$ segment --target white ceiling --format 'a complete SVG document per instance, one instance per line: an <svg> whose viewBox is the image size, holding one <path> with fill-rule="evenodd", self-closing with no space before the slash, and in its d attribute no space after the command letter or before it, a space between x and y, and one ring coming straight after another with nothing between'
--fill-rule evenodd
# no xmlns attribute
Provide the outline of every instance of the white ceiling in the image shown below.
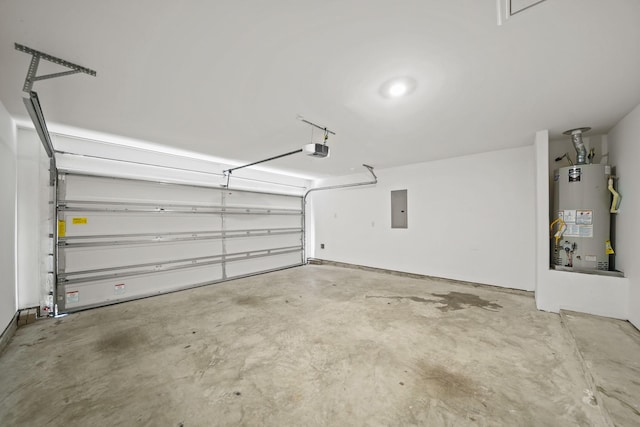
<svg viewBox="0 0 640 427"><path fill-rule="evenodd" d="M227 0L203 1L147 0L0 0L0 100L14 116L25 116L21 89L31 56L14 50L14 41L96 70L97 78L79 74L35 83L48 122L126 136L205 154L250 162L296 149L311 141L311 128L296 119L298 115L334 130L338 136L330 138L331 158L322 160L298 155L274 161L269 166L319 176L347 174L364 162L381 168L531 144L536 130L549 129L553 137L572 127L590 126L602 134L640 102L640 0L548 0L497 25L496 0L340 0ZM413 94L392 100L379 95L380 86L394 76L410 76L418 83Z"/></svg>

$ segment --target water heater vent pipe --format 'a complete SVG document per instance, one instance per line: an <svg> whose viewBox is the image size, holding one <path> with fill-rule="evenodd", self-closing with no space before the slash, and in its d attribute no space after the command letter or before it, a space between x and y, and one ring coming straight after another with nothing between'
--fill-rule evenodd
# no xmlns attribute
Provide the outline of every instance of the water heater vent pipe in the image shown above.
<svg viewBox="0 0 640 427"><path fill-rule="evenodd" d="M580 165L587 164L587 152L586 148L582 139L582 133L589 131L592 128L588 127L583 127L565 131L563 134L572 136L571 137L572 142L577 153L576 161L576 165Z"/></svg>

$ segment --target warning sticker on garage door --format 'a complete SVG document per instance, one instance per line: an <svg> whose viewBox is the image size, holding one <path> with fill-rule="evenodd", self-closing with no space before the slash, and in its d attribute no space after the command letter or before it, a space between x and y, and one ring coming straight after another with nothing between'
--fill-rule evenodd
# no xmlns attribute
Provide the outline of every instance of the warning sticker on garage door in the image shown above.
<svg viewBox="0 0 640 427"><path fill-rule="evenodd" d="M75 224L87 224L87 218L85 217L75 217L72 219L72 223Z"/></svg>
<svg viewBox="0 0 640 427"><path fill-rule="evenodd" d="M66 233L66 224L64 220L58 220L58 237L65 237Z"/></svg>
<svg viewBox="0 0 640 427"><path fill-rule="evenodd" d="M79 291L68 291L70 292L66 292L66 302L67 304L78 303L79 301Z"/></svg>

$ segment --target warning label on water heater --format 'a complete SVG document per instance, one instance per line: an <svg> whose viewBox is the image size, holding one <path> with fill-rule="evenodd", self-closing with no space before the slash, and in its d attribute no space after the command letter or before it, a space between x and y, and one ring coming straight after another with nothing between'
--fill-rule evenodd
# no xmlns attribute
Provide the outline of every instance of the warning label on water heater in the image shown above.
<svg viewBox="0 0 640 427"><path fill-rule="evenodd" d="M589 225L578 225L579 229L579 237L593 238L593 226Z"/></svg>
<svg viewBox="0 0 640 427"><path fill-rule="evenodd" d="M588 225L592 225L593 223L593 211L591 210L577 210L576 212L576 216L575 223L577 224Z"/></svg>
<svg viewBox="0 0 640 427"><path fill-rule="evenodd" d="M586 237L588 238L593 237L593 210L563 210L558 213L558 216L562 217L566 225L566 228L563 235L567 237Z"/></svg>
<svg viewBox="0 0 640 427"><path fill-rule="evenodd" d="M576 221L576 217L577 211L575 210L564 210L563 217L564 222L567 223L575 223Z"/></svg>
<svg viewBox="0 0 640 427"><path fill-rule="evenodd" d="M593 226L591 225L567 224L566 225L566 229L562 236L569 237L582 237L589 238L593 237Z"/></svg>

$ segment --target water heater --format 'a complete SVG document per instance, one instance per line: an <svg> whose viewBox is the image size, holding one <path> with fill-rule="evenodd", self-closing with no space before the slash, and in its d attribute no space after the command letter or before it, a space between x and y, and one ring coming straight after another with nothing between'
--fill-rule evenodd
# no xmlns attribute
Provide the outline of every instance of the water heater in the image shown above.
<svg viewBox="0 0 640 427"><path fill-rule="evenodd" d="M580 164L561 168L554 173L555 190L556 194L554 211L564 224L564 232L553 249L553 261L555 265L572 268L578 270L609 270L609 264L608 243L610 239L610 196L607 183L611 173L609 165L593 164Z"/></svg>

